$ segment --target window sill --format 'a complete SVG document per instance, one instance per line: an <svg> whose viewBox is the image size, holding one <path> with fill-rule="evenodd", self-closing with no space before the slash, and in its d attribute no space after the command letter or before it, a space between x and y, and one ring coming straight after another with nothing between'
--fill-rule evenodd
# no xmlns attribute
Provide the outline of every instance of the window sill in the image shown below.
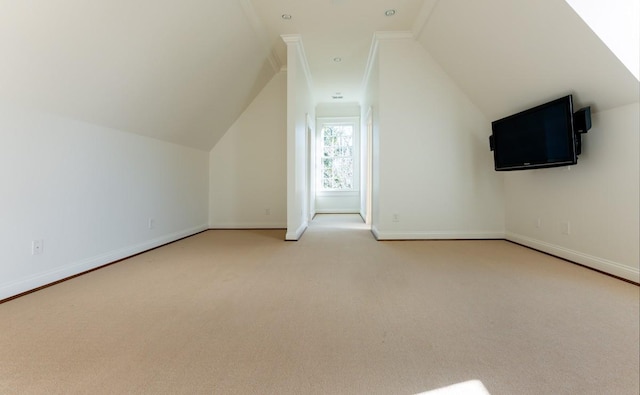
<svg viewBox="0 0 640 395"><path fill-rule="evenodd" d="M358 196L360 195L359 190L353 190L337 191L317 190L316 192L316 196L325 197L339 197Z"/></svg>

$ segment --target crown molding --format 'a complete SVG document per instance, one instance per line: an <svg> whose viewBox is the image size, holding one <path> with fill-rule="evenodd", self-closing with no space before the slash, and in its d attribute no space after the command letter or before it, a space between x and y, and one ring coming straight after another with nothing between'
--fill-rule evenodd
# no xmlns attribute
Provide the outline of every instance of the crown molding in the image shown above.
<svg viewBox="0 0 640 395"><path fill-rule="evenodd" d="M303 67L303 71L305 75L310 92L314 93L313 88L313 82L308 62L304 48L301 35L299 34L284 34L280 36L287 46L287 48L294 46L297 50L298 57Z"/></svg>
<svg viewBox="0 0 640 395"><path fill-rule="evenodd" d="M375 32L374 33L371 44L369 53L366 64L362 82L361 86L361 90L362 94L364 94L370 78L373 67L374 62L377 56L378 46L379 42L376 38Z"/></svg>

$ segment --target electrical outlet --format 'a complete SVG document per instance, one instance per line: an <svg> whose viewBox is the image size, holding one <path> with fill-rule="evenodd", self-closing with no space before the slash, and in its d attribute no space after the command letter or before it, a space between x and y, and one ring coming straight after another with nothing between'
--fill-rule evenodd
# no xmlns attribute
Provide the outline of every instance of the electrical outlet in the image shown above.
<svg viewBox="0 0 640 395"><path fill-rule="evenodd" d="M563 221L561 224L562 234L566 235L570 235L570 221Z"/></svg>
<svg viewBox="0 0 640 395"><path fill-rule="evenodd" d="M541 228L542 226L542 222L541 218L537 218L536 224L536 228Z"/></svg>
<svg viewBox="0 0 640 395"><path fill-rule="evenodd" d="M265 211L265 215L269 216L270 214L271 216L271 212L270 208L266 208Z"/></svg>
<svg viewBox="0 0 640 395"><path fill-rule="evenodd" d="M400 222L399 214L395 213L393 214L392 215L392 222Z"/></svg>
<svg viewBox="0 0 640 395"><path fill-rule="evenodd" d="M32 243L32 255L39 255L43 253L43 240L33 240Z"/></svg>
<svg viewBox="0 0 640 395"><path fill-rule="evenodd" d="M149 218L148 221L148 228L149 230L154 229L155 225L155 219L151 218Z"/></svg>

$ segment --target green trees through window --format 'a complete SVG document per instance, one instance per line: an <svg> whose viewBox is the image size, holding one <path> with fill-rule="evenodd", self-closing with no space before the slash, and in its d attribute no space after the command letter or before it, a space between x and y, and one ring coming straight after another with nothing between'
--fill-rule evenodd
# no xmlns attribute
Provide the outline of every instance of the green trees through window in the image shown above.
<svg viewBox="0 0 640 395"><path fill-rule="evenodd" d="M325 190L334 190L338 191L351 190L354 188L354 126L351 124L324 124L321 133L321 188Z"/></svg>

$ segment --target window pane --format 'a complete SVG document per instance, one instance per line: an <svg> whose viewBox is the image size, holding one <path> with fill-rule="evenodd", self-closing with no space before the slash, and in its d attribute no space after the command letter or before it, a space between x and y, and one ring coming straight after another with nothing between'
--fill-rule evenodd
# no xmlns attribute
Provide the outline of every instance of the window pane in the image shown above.
<svg viewBox="0 0 640 395"><path fill-rule="evenodd" d="M324 151L323 154L324 157L331 157L336 156L336 152L335 154L336 148L333 146L325 146L323 150Z"/></svg>
<svg viewBox="0 0 640 395"><path fill-rule="evenodd" d="M353 174L354 164L353 157L354 151L353 147L354 139L353 133L354 129L353 125L343 125L336 124L332 125L323 125L321 139L322 147L320 147L322 155L321 164L322 171L321 178L321 184L323 189L336 190L344 190L353 189Z"/></svg>

